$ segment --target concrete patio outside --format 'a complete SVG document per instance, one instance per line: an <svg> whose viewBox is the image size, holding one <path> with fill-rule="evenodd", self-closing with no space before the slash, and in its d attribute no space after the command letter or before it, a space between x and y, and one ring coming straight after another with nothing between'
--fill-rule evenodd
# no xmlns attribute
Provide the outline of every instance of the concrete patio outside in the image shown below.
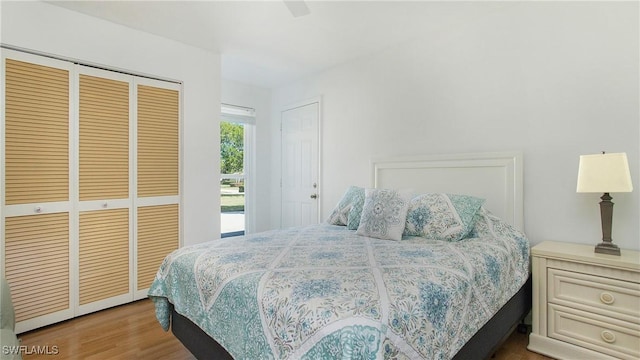
<svg viewBox="0 0 640 360"><path fill-rule="evenodd" d="M245 231L245 215L243 211L242 212L238 211L239 212L229 212L221 213L221 233L223 234L232 232Z"/></svg>

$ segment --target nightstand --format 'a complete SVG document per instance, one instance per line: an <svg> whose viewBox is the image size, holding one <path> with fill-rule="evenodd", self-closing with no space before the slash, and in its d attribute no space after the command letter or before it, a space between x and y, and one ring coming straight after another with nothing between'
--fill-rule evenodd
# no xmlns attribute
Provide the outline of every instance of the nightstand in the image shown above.
<svg viewBox="0 0 640 360"><path fill-rule="evenodd" d="M533 297L532 313L533 317L533 329L530 335L528 349L558 359L640 359L640 252L623 249L621 256L594 254L594 246L568 243L546 241L532 247Z"/></svg>

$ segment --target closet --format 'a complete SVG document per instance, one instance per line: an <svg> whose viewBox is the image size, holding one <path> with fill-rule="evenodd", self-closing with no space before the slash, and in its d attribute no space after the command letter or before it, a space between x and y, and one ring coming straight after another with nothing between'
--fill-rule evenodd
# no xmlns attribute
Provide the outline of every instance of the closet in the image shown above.
<svg viewBox="0 0 640 360"><path fill-rule="evenodd" d="M2 49L2 145L0 155L2 184L1 188L0 225L2 229L0 270L11 285L17 323L16 330L22 332L73 317L146 297L146 293L163 258L180 245L180 84L89 67L51 58Z"/></svg>

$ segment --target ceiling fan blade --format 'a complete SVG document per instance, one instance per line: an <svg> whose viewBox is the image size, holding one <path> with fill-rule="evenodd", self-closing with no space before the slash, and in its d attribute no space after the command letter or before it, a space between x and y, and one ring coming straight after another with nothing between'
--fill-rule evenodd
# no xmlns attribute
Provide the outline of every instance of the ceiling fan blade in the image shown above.
<svg viewBox="0 0 640 360"><path fill-rule="evenodd" d="M299 17L304 16L310 14L310 11L308 7L305 2L306 1L300 0L283 0L284 3L287 7L294 17Z"/></svg>

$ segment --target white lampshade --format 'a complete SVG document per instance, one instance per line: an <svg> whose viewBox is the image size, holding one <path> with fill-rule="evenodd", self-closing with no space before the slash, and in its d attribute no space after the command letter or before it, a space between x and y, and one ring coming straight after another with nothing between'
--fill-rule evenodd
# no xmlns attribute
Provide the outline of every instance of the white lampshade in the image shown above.
<svg viewBox="0 0 640 360"><path fill-rule="evenodd" d="M626 153L607 153L605 154L581 155L580 159L577 186L577 192L593 192L604 193L631 192L633 189Z"/></svg>

